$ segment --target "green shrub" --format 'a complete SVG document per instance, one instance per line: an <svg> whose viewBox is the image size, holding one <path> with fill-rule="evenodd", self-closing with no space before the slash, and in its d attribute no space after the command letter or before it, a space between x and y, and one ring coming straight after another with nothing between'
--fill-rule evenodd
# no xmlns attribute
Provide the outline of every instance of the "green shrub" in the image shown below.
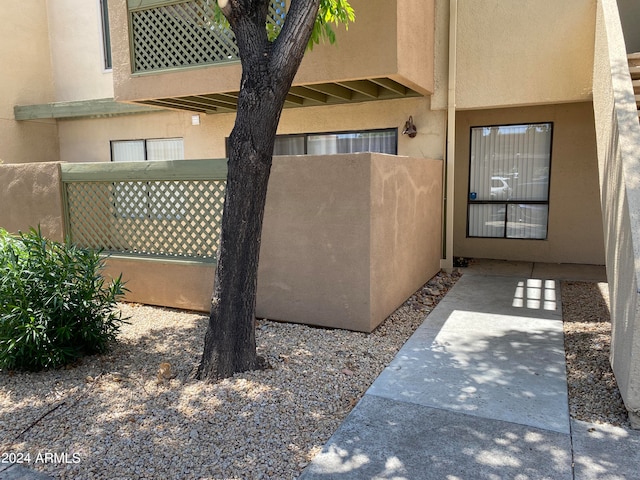
<svg viewBox="0 0 640 480"><path fill-rule="evenodd" d="M115 309L116 303L126 290L120 277L107 284L101 274L105 262L99 252L79 248L69 243L60 243L43 238L39 229L13 236L0 228L0 369L37 370L64 366L85 355L105 352L116 336L122 323L126 321Z"/></svg>

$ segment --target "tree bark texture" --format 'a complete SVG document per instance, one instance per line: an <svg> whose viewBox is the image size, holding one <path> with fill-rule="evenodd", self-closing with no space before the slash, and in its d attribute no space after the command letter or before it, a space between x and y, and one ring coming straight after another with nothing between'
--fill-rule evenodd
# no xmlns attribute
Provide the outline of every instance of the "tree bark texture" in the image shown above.
<svg viewBox="0 0 640 480"><path fill-rule="evenodd" d="M236 121L229 139L228 173L220 243L218 254L214 292L202 359L197 374L198 379L212 381L229 377L236 373L259 368L261 362L256 353L255 332L255 311L257 287L257 275L263 217L277 127L287 94L302 59L318 10L319 0L292 0L282 31L274 42L268 42L265 26L270 0L229 0L224 10L237 39L242 65L242 76Z"/></svg>

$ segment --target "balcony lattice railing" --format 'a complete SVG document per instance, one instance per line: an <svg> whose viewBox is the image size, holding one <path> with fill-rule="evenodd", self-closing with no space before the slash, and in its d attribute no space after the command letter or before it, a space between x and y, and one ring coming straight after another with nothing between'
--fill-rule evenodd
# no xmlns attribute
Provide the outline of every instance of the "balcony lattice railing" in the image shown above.
<svg viewBox="0 0 640 480"><path fill-rule="evenodd" d="M239 53L234 34L229 28L215 21L213 7L215 0L189 0L162 4L144 8L129 9L132 58L132 69L134 73L139 73L235 61L239 61ZM285 0L272 0L267 22L280 27L284 22L286 5Z"/></svg>
<svg viewBox="0 0 640 480"><path fill-rule="evenodd" d="M207 261L215 260L218 246L226 183L226 160L181 160L170 162L123 162L104 164L66 164L62 166L62 175L67 233L75 244L114 253Z"/></svg>

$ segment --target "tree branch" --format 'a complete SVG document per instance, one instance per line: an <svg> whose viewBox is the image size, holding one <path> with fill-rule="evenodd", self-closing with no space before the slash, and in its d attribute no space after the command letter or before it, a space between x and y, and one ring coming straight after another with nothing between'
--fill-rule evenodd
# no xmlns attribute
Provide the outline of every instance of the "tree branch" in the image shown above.
<svg viewBox="0 0 640 480"><path fill-rule="evenodd" d="M217 0L218 5L224 16L228 18L231 14L231 3L227 0Z"/></svg>
<svg viewBox="0 0 640 480"><path fill-rule="evenodd" d="M14 441L16 440L32 428L43 419L47 416L52 413L59 408L66 404L66 401L61 402L61 403L50 409L39 417L29 425L20 432L14 439Z"/></svg>
<svg viewBox="0 0 640 480"><path fill-rule="evenodd" d="M284 25L278 37L275 42L273 52L273 61L278 63L277 69L286 75L295 75L299 67L299 63L289 61L290 57L302 59L308 43L319 10L320 0L292 0L285 21Z"/></svg>

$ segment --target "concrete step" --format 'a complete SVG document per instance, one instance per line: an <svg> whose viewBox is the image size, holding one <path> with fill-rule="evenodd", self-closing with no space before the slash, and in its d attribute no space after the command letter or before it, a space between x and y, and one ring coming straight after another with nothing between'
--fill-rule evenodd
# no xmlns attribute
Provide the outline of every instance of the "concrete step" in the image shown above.
<svg viewBox="0 0 640 480"><path fill-rule="evenodd" d="M635 95L636 94L640 94L640 79L638 80L633 80L632 83Z"/></svg>
<svg viewBox="0 0 640 480"><path fill-rule="evenodd" d="M640 66L632 66L628 69L630 70L631 78L634 80L640 80Z"/></svg>

